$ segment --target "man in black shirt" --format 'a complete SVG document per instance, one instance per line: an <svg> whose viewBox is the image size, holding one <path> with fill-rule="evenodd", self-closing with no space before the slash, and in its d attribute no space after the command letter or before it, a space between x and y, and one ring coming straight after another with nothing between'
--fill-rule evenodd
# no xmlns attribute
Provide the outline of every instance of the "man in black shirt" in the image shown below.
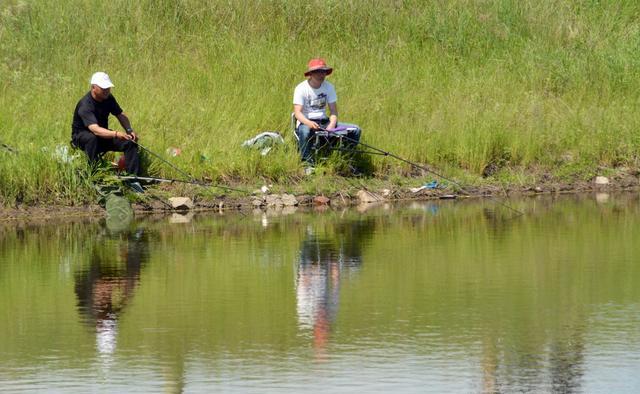
<svg viewBox="0 0 640 394"><path fill-rule="evenodd" d="M100 154L109 151L117 151L124 152L126 171L134 175L140 175L140 161L138 152L137 137L132 128L129 120L111 93L111 89L114 85L107 74L103 72L96 72L91 79L91 90L79 100L74 112L72 127L72 144L84 150L92 163L99 159ZM127 133L108 129L108 120L109 114L114 115L118 120Z"/></svg>

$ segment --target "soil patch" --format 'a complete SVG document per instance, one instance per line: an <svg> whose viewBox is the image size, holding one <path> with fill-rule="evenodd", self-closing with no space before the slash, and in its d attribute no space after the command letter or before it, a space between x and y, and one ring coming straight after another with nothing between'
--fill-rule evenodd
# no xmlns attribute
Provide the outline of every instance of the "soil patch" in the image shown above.
<svg viewBox="0 0 640 394"><path fill-rule="evenodd" d="M577 182L573 183L549 182L533 186L511 187L486 186L478 187L468 187L462 192L453 188L414 188L410 190L391 186L374 189L357 189L337 191L328 195L295 195L295 205L300 206L323 205L333 207L363 204L361 190L366 190L368 196L375 195L382 201L424 200L461 198L498 198L545 194L564 193L609 192L638 189L640 185L639 177L632 175L608 178L608 184L597 184L593 182ZM106 211L99 204L76 206L52 205L42 205L33 206L21 205L15 207L0 207L0 223L5 222L26 221L30 223L46 222L54 219L58 221L85 219L99 220L106 217ZM252 195L240 197L223 196L214 198L204 198L198 195L186 196L193 199L194 207L190 210L195 212L212 211L249 211L257 209L265 209L285 204L278 194L256 190ZM166 198L155 195L150 188L150 194L140 201L131 204L136 213L164 213L175 212ZM173 189L163 186L163 195L172 195ZM176 190L174 196L185 196L184 189ZM368 203L372 202L369 197ZM289 199L288 205L292 204Z"/></svg>

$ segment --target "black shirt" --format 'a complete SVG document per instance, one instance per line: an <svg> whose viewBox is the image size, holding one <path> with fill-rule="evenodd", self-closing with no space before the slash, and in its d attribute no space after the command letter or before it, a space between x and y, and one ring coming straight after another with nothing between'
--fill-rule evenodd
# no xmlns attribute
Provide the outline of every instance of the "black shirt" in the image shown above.
<svg viewBox="0 0 640 394"><path fill-rule="evenodd" d="M113 95L111 95L105 100L101 102L96 101L91 95L91 92L88 93L80 99L76 106L73 117L72 128L72 135L84 131L89 131L88 126L92 124L97 124L101 127L108 128L108 118L110 113L116 116L123 112Z"/></svg>

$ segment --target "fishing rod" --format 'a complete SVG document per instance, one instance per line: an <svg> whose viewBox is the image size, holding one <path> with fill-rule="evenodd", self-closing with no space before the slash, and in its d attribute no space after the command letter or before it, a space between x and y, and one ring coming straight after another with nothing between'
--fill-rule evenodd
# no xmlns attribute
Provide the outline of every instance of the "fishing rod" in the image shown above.
<svg viewBox="0 0 640 394"><path fill-rule="evenodd" d="M159 155L138 142L137 140L131 139L131 141L144 150L154 156L162 162L166 164L181 174L187 177L190 180L182 180L162 178L155 178L147 177L146 179L143 177L132 177L139 180L148 180L152 181L155 180L169 182L176 182L193 184L205 187L212 187L234 191L240 192L246 194L252 194L245 190L237 189L225 186L223 186L211 183L207 183L201 182L197 180L191 175L163 158Z"/></svg>
<svg viewBox="0 0 640 394"><path fill-rule="evenodd" d="M212 187L230 190L245 193L249 193L245 190L237 189L229 187L217 185L215 184L197 181L198 180L184 180L168 178L154 177L130 176L117 176L117 178L121 180L140 181L152 182L169 183L178 183L191 184L200 186L205 187Z"/></svg>
<svg viewBox="0 0 640 394"><path fill-rule="evenodd" d="M424 166L384 150L353 139L345 135L341 135L340 138L343 138L358 145L361 145L368 149L372 150L374 152L362 151L356 151L362 153L378 154L384 156L389 156L396 159L411 165L419 169L423 170L454 184L467 195L471 195L461 184ZM524 215L524 213L498 200L490 194L488 197L494 200L498 204L520 215ZM331 131L324 129L321 130L331 133Z"/></svg>
<svg viewBox="0 0 640 394"><path fill-rule="evenodd" d="M144 150L154 156L158 159L165 164L166 164L181 174L187 177L190 181L195 181L195 178L193 176L166 160L162 157L156 153L152 151L138 142L137 140L132 139L129 141L131 141Z"/></svg>

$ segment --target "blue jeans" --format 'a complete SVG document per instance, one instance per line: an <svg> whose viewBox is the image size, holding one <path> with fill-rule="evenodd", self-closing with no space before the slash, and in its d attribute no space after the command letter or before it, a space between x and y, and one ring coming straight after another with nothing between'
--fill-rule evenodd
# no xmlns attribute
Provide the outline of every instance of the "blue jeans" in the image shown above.
<svg viewBox="0 0 640 394"><path fill-rule="evenodd" d="M313 159L311 153L313 146L313 140L315 132L305 125L301 123L295 131L298 138L298 148L300 152L302 160L309 163L313 163ZM361 129L356 125L354 124L338 122L336 127L342 127L353 128L353 130L348 130L347 137L352 140L347 142L347 147L355 147L359 141L361 133ZM327 126L329 122L317 122L324 128Z"/></svg>

